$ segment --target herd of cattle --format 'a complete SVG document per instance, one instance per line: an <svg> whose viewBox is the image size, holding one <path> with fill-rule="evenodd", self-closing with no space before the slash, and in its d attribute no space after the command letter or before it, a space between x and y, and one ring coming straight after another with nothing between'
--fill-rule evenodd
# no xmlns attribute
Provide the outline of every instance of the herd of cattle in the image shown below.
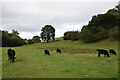
<svg viewBox="0 0 120 80"><path fill-rule="evenodd" d="M97 52L98 50L98 56L99 58L102 53L104 56L104 57L108 56L106 57L111 57L109 56L113 54L116 55L118 54L114 51L116 50L110 49L109 52L106 50L100 49L96 49ZM14 62L14 61L16 57L15 56L16 52L14 50L10 49L8 49L8 60L10 60L10 62ZM47 55L51 56L50 55L50 52L48 50L44 50L44 54ZM60 49L56 49L57 54L58 53L61 53L61 50ZM109 55L109 53L110 53L110 54Z"/></svg>

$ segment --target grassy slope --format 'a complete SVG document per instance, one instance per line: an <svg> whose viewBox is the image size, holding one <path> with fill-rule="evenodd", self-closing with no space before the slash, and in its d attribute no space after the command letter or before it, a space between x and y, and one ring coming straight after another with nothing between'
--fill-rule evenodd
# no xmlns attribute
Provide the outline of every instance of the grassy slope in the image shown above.
<svg viewBox="0 0 120 80"><path fill-rule="evenodd" d="M85 44L79 41L71 42L72 41L56 40L58 41L47 43L41 43L16 47L12 48L15 50L17 54L17 58L14 64L7 61L7 50L8 48L9 47L1 49L4 51L2 52L3 58L3 77L6 78L111 78L118 77L118 56L114 56L114 55L110 58L106 58L102 57L98 58L97 56L97 52L96 52L93 54L88 53L86 54L80 53L75 51L75 50L89 48L89 49L93 49L102 48L107 50L111 48L115 49L118 53L118 43L113 41L112 43L110 40L106 40L95 43L93 43ZM62 52L62 54L57 54L54 49L59 47L65 51L66 49L66 52ZM45 49L49 49L51 54L51 56L47 56L43 54L44 50Z"/></svg>

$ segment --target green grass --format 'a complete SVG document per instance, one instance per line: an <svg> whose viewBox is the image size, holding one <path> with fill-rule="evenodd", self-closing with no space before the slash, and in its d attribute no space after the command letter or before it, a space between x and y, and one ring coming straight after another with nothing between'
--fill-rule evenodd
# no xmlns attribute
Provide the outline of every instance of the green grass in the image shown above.
<svg viewBox="0 0 120 80"><path fill-rule="evenodd" d="M95 52L93 54L87 53L85 54L80 52L80 49L87 49L85 48L92 50L99 48L105 49L107 50L111 48L116 50L118 54L118 42L114 41L110 42L112 41L108 39L96 43L92 43L86 44L79 41L73 41L75 42L70 41L58 40L54 42L46 43L39 43L30 45L26 45L18 47L13 47L12 50L13 48L16 52L17 60L16 58L15 63L10 63L7 59L7 49L10 47L3 47L2 50L2 65L3 69L2 76L4 78L117 78L118 76L118 56L114 56L114 55L109 58L101 57L98 58L97 56L97 52L93 51ZM46 49L50 50L51 56L44 55L44 49ZM57 54L55 50L56 48L60 48L62 51L62 53L61 54Z"/></svg>

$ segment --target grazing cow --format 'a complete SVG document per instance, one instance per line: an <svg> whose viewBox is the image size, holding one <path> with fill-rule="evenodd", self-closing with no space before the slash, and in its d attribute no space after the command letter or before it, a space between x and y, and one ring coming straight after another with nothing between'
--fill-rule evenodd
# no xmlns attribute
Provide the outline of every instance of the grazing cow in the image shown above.
<svg viewBox="0 0 120 80"><path fill-rule="evenodd" d="M110 49L109 51L111 56L112 54L116 55L118 54L114 51L116 50Z"/></svg>
<svg viewBox="0 0 120 80"><path fill-rule="evenodd" d="M109 53L108 52L108 51L101 49L97 49L98 53L98 57L100 57L100 54L104 54L104 56L105 58L107 54L107 57L110 57Z"/></svg>
<svg viewBox="0 0 120 80"><path fill-rule="evenodd" d="M8 60L10 60L10 62L14 62L15 57L16 59L15 54L16 54L14 50L10 49L8 49Z"/></svg>
<svg viewBox="0 0 120 80"><path fill-rule="evenodd" d="M44 53L45 55L49 55L50 57L50 54L48 50L45 50Z"/></svg>
<svg viewBox="0 0 120 80"><path fill-rule="evenodd" d="M61 53L61 50L59 49L56 50L57 53Z"/></svg>

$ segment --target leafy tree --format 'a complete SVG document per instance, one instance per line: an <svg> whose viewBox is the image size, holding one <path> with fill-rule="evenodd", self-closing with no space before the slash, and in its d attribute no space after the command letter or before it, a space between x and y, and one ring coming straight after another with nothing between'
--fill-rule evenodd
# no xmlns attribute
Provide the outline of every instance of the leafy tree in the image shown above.
<svg viewBox="0 0 120 80"><path fill-rule="evenodd" d="M79 40L79 32L77 31L68 31L64 33L64 35L63 39L66 40L73 40L71 41Z"/></svg>
<svg viewBox="0 0 120 80"><path fill-rule="evenodd" d="M40 35L42 40L48 43L50 40L54 40L55 38L55 29L50 25L46 25L41 29L42 33Z"/></svg>
<svg viewBox="0 0 120 80"><path fill-rule="evenodd" d="M113 27L113 28L109 30L109 35L112 39L116 40L120 39L120 27L117 26Z"/></svg>
<svg viewBox="0 0 120 80"><path fill-rule="evenodd" d="M33 43L37 43L41 42L40 37L39 36L35 36L31 39L35 42Z"/></svg>
<svg viewBox="0 0 120 80"><path fill-rule="evenodd" d="M9 47L18 46L26 44L24 40L18 36L18 32L13 30L12 33L8 33L8 31L2 31L2 46L5 47ZM15 33L14 34L14 32L15 32ZM17 33L16 34L16 32L17 32Z"/></svg>
<svg viewBox="0 0 120 80"><path fill-rule="evenodd" d="M78 31L74 31L71 36L71 40L74 41L79 40L79 32Z"/></svg>
<svg viewBox="0 0 120 80"><path fill-rule="evenodd" d="M27 44L34 44L34 41L32 39L28 39Z"/></svg>
<svg viewBox="0 0 120 80"><path fill-rule="evenodd" d="M63 39L66 40L71 40L71 38L73 31L68 31L64 33L64 35Z"/></svg>
<svg viewBox="0 0 120 80"><path fill-rule="evenodd" d="M25 44L25 41L18 36L15 36L11 35L8 42L9 44L7 45L11 47L15 46L19 46Z"/></svg>
<svg viewBox="0 0 120 80"><path fill-rule="evenodd" d="M83 27L81 30L80 35L80 39L84 41L85 42L95 42L106 38L110 37L114 35L114 39L120 37L116 34L119 33L115 30L120 29L115 27L116 26L120 26L120 4L119 4L113 9L111 9L106 12L108 13L103 14L99 14L92 17L91 21L89 21L88 25L84 26Z"/></svg>
<svg viewBox="0 0 120 80"><path fill-rule="evenodd" d="M117 6L115 8L119 10L120 12L120 1L119 1Z"/></svg>
<svg viewBox="0 0 120 80"><path fill-rule="evenodd" d="M92 39L92 35L93 35L90 30L89 30L87 26L83 26L82 30L81 28L80 36L80 40L83 40L85 42L93 42L91 41Z"/></svg>
<svg viewBox="0 0 120 80"><path fill-rule="evenodd" d="M19 35L18 31L14 30L12 30L12 34L17 35Z"/></svg>
<svg viewBox="0 0 120 80"><path fill-rule="evenodd" d="M108 14L100 14L95 17L94 16L90 22L89 22L88 26L92 27L93 26L100 26L107 30L107 29L111 29L112 27L117 25L117 21L116 23L117 18L115 14L110 14L106 13Z"/></svg>
<svg viewBox="0 0 120 80"><path fill-rule="evenodd" d="M99 26L98 27L94 26L90 28L89 26L84 26L81 30L80 35L80 39L84 41L85 42L89 42L87 43L94 42L110 37L108 35L108 31L103 28Z"/></svg>
<svg viewBox="0 0 120 80"><path fill-rule="evenodd" d="M40 35L43 42L47 41L46 40L45 34L42 32Z"/></svg>
<svg viewBox="0 0 120 80"><path fill-rule="evenodd" d="M2 31L2 46L4 47L8 45L9 38L8 31Z"/></svg>

